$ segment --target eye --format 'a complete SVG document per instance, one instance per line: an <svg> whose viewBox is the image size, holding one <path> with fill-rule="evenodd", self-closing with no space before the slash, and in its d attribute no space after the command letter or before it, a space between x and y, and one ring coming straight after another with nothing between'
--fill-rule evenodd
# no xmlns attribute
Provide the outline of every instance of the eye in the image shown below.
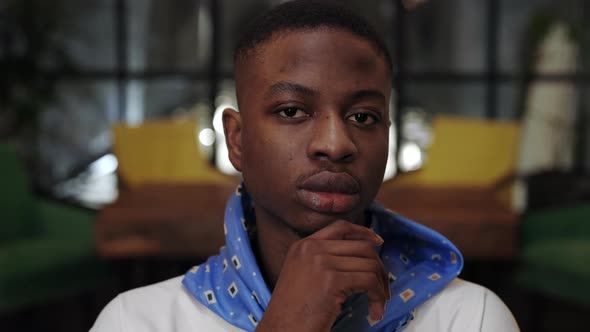
<svg viewBox="0 0 590 332"><path fill-rule="evenodd" d="M287 107L289 108L284 108L278 111L278 113L281 117L290 118L297 118L306 117L309 115L308 114L304 112L304 111L296 107Z"/></svg>
<svg viewBox="0 0 590 332"><path fill-rule="evenodd" d="M379 120L378 119L377 117L371 114L367 113L355 113L348 117L348 119L356 123L364 125L370 125L375 123Z"/></svg>

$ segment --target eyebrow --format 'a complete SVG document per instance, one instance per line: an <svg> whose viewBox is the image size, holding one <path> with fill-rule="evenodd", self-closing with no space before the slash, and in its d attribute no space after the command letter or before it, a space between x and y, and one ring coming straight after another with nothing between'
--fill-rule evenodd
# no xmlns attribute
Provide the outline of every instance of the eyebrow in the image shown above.
<svg viewBox="0 0 590 332"><path fill-rule="evenodd" d="M376 98L380 100L381 101L385 102L386 99L382 92L381 92L377 90L373 90L367 89L369 90L360 90L353 93L351 97L351 100L357 100L367 98Z"/></svg>
<svg viewBox="0 0 590 332"><path fill-rule="evenodd" d="M285 81L281 81L272 85L265 94L268 97L274 94L281 92L293 92L307 96L314 96L318 94L316 91L310 88L296 83Z"/></svg>
<svg viewBox="0 0 590 332"><path fill-rule="evenodd" d="M286 81L280 81L270 86L268 90L265 94L266 97L270 97L274 94L282 92L294 92L302 95L309 96L316 96L318 92L308 87L301 85L297 83ZM386 98L381 91L371 89L362 90L356 91L350 96L350 100L354 101L366 98L376 98L380 101L385 102Z"/></svg>

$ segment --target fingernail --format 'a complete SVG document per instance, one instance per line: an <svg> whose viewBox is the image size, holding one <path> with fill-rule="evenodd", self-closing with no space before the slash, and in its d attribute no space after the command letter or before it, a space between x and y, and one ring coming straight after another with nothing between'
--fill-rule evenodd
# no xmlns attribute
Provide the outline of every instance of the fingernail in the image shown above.
<svg viewBox="0 0 590 332"><path fill-rule="evenodd" d="M379 314L381 315L375 316L371 315L371 320L374 320L372 321L377 322L383 320L384 316L384 314Z"/></svg>
<svg viewBox="0 0 590 332"><path fill-rule="evenodd" d="M384 239L376 233L374 233L375 236L380 243L380 244L384 243Z"/></svg>

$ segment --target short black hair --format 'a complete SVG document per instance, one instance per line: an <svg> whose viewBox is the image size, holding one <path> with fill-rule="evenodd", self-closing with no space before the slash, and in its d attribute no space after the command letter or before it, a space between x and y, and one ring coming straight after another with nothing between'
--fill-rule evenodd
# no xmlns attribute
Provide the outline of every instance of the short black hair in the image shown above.
<svg viewBox="0 0 590 332"><path fill-rule="evenodd" d="M347 8L337 3L330 1L306 0L296 0L287 2L275 7L261 16L255 19L247 26L239 39L234 52L234 61L237 62L241 59L254 53L260 45L268 41L278 33L300 30L313 30L324 27L333 28L344 30L362 38L371 43L379 54L383 56L392 73L392 62L390 54L384 42L372 25L367 22L364 18L354 13Z"/></svg>

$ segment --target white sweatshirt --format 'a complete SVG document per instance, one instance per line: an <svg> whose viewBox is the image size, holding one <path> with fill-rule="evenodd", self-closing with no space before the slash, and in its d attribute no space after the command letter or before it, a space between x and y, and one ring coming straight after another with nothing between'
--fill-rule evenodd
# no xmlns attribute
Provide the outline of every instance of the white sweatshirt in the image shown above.
<svg viewBox="0 0 590 332"><path fill-rule="evenodd" d="M129 291L119 295L105 307L90 332L157 332L188 331L225 332L244 331L229 324L192 297L185 289L180 276L163 282ZM414 319L403 332L517 332L519 328L508 308L493 292L481 286L460 279L456 279L441 292L417 308Z"/></svg>

